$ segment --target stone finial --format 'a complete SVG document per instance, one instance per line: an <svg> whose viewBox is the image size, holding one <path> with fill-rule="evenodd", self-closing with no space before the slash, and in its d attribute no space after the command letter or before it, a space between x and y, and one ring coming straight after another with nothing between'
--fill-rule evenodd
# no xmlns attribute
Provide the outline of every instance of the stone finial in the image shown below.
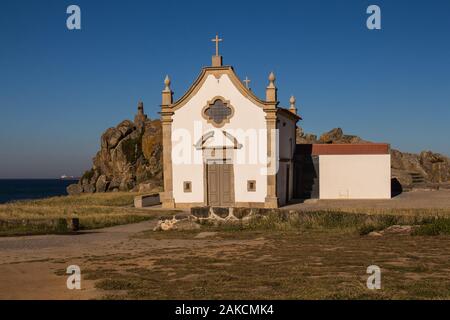
<svg viewBox="0 0 450 320"><path fill-rule="evenodd" d="M266 89L266 101L269 102L277 102L277 89L275 85L275 79L276 81L275 75L272 71L269 75L268 80L269 78L269 84Z"/></svg>
<svg viewBox="0 0 450 320"><path fill-rule="evenodd" d="M164 80L165 88L164 90L166 90L170 91L170 87L171 81L169 76L167 74Z"/></svg>
<svg viewBox="0 0 450 320"><path fill-rule="evenodd" d="M165 87L163 91L162 92L162 105L167 105L165 106L172 104L173 100L173 92L172 92L170 87L171 81L168 75L165 76L164 83Z"/></svg>
<svg viewBox="0 0 450 320"><path fill-rule="evenodd" d="M276 80L275 75L272 71L269 75L269 78L268 78L270 82L270 84L274 85L274 81Z"/></svg>
<svg viewBox="0 0 450 320"><path fill-rule="evenodd" d="M289 109L292 113L297 114L297 110L295 105L296 101L295 97L292 95L290 98L289 103L290 101L290 107Z"/></svg>
<svg viewBox="0 0 450 320"><path fill-rule="evenodd" d="M143 114L144 109L144 105L142 101L139 101L138 104L138 112L142 112Z"/></svg>

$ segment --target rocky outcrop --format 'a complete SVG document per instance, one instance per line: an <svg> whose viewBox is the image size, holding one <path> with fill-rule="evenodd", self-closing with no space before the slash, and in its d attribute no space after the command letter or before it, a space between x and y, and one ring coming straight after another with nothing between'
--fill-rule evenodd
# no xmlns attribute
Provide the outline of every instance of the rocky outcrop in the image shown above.
<svg viewBox="0 0 450 320"><path fill-rule="evenodd" d="M450 159L440 154L429 151L424 151L419 154L405 153L392 149L391 152L391 160L392 176L398 179L403 186L408 186L416 184L428 185L432 184L436 185L450 183Z"/></svg>
<svg viewBox="0 0 450 320"><path fill-rule="evenodd" d="M92 168L84 173L78 184L69 186L66 191L70 194L116 191L126 191L144 189L150 191L160 191L162 182L162 144L161 125L159 120L150 120L143 112L143 106L141 102L138 107L138 113L135 118L135 121L125 120L115 127L107 129L102 135L100 149L94 158Z"/></svg>
<svg viewBox="0 0 450 320"><path fill-rule="evenodd" d="M298 126L296 139L298 144L309 144L313 143L320 144L345 143L365 143L368 142L355 135L348 135L344 134L342 128L335 128L327 132L322 134L318 140L317 135L305 133L304 134L303 130Z"/></svg>
<svg viewBox="0 0 450 320"><path fill-rule="evenodd" d="M436 187L440 185L450 185L450 159L443 155L429 151L424 151L419 154L405 153L395 149L391 149L391 168L392 178L397 179L401 186L405 188L417 186L420 187ZM357 136L353 135L346 135L341 128L335 128L322 134L318 140L316 135L305 133L300 126L297 130L297 135L296 139L298 144L308 144L315 143L322 144L345 143L371 143L368 141L364 140Z"/></svg>

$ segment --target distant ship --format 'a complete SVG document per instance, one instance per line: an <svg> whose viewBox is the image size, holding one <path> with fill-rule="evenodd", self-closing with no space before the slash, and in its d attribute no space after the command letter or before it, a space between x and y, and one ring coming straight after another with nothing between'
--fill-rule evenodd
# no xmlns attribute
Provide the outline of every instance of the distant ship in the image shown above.
<svg viewBox="0 0 450 320"><path fill-rule="evenodd" d="M60 180L79 180L79 178L73 176L69 176L65 174L64 174L60 176Z"/></svg>

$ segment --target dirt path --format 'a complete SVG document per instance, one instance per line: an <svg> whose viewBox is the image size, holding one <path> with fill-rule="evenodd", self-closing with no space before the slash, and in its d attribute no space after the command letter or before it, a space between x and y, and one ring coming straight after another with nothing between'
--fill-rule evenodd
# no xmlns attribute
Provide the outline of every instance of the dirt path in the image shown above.
<svg viewBox="0 0 450 320"><path fill-rule="evenodd" d="M96 273L100 278L112 270L118 270L125 271L129 268L140 268L150 270L154 261L166 257L175 258L186 251L198 252L206 247L219 248L248 247L258 245L262 243L261 239L251 240L229 240L217 239L213 241L209 239L207 235L198 239L170 238L166 239L134 237L144 231L152 230L157 221L147 221L139 223L102 229L92 232L86 232L75 235L49 235L0 238L0 299L94 299L103 297L105 292L94 287L95 279L86 279L83 275ZM65 272L69 265L76 265L80 267L82 277L81 290L67 290L66 281L68 276Z"/></svg>
<svg viewBox="0 0 450 320"><path fill-rule="evenodd" d="M99 297L99 292L94 289L92 281L82 280L82 290L68 290L66 286L66 277L58 276L55 272L62 270L73 264L78 265L82 268L85 258L100 255L110 254L119 252L129 241L130 236L142 231L152 229L155 223L147 221L141 223L119 226L98 230L94 232L86 232L76 235L54 235L32 236L0 238L0 299L87 299Z"/></svg>

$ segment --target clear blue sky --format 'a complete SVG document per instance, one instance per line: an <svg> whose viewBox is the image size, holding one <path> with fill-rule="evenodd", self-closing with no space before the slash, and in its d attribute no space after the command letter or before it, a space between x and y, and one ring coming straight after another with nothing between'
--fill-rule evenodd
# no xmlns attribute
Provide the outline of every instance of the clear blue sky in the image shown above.
<svg viewBox="0 0 450 320"><path fill-rule="evenodd" d="M99 148L100 136L104 130L134 116L138 100L142 99L149 117L156 117L165 74L171 75L175 98L180 97L196 78L202 66L209 65L215 46L210 40L217 32L225 39L221 48L225 64L233 65L241 78L250 77L253 91L262 98L269 71L275 71L281 104L287 105L290 94L296 95L305 132L321 133L339 125L346 133L359 135L370 140L391 143L394 148L412 152L428 149L450 155L450 0L422 1L366 1L362 0L320 1L101 1L97 0L81 1L18 1L2 0L0 15L0 178L57 177L62 174L78 175L91 166L91 159ZM66 7L71 4L80 5L82 13L82 31L69 31L66 27ZM371 4L380 5L382 12L382 31L369 31L366 27L366 8Z"/></svg>

